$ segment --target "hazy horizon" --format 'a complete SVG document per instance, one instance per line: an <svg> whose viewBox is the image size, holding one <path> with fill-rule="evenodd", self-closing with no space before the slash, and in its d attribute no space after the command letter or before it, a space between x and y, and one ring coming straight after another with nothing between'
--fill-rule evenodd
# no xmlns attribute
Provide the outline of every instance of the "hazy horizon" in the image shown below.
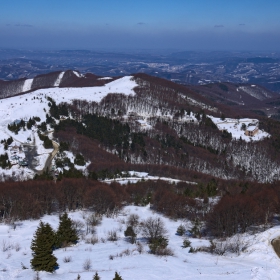
<svg viewBox="0 0 280 280"><path fill-rule="evenodd" d="M170 0L136 1L121 0L117 1L111 0L98 1L92 0L72 1L36 0L13 0L1 4L0 32L0 48L49 49L100 49L108 50L115 49L119 50L150 49L165 49L211 51L215 50L228 51L280 51L280 22L278 18L278 12L280 8L280 2L269 0L238 0L233 2L217 0L210 1L206 0L189 1L185 0L179 0L175 2Z"/></svg>

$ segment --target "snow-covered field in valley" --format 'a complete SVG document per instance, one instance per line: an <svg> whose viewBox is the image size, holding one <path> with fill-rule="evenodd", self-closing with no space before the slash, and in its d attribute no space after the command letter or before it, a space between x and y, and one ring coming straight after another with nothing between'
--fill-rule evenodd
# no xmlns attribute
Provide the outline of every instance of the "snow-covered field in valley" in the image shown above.
<svg viewBox="0 0 280 280"><path fill-rule="evenodd" d="M117 215L110 218L103 216L101 224L95 227L95 235L99 242L93 245L87 242L92 235L87 235L74 246L63 249L54 250L54 254L58 260L59 268L54 273L40 272L41 280L49 279L72 280L76 279L79 273L81 280L91 280L97 271L102 280L112 280L116 270L125 280L132 279L138 280L149 279L209 279L213 280L226 279L250 279L254 280L269 279L280 279L280 262L271 245L271 240L279 235L280 227L276 226L261 233L253 235L240 236L239 241L246 246L245 250L238 255L233 253L227 253L223 256L213 255L205 252L189 253L189 248L182 248L183 236L176 235L177 228L183 221L176 221L160 216L168 230L169 248L174 252L174 256L156 256L149 253L149 248L139 232L137 239L143 246L143 252L139 253L135 244L130 244L124 236L125 224L130 214L136 214L140 216L140 221L152 217L159 217L148 207L127 206ZM33 235L39 224L39 220L16 222L16 227L3 224L0 224L0 280L23 279L33 279L35 274L30 267L31 251L30 246ZM69 217L84 223L86 218L91 213L83 211L69 212ZM198 248L202 246L209 246L210 241L202 238L198 239L189 237L192 248ZM41 220L50 224L56 230L59 222L57 215L44 216ZM109 230L116 230L119 239L113 242L107 240ZM91 267L87 272L84 268L84 262L90 258ZM64 262L65 258L69 258L71 262ZM185 223L189 228L191 223ZM23 265L28 269L22 269Z"/></svg>

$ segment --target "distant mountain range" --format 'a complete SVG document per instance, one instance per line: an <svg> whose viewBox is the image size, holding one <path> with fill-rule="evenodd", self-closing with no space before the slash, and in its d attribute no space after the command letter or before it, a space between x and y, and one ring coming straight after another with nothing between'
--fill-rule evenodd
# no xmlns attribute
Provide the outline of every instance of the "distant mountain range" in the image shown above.
<svg viewBox="0 0 280 280"><path fill-rule="evenodd" d="M254 52L168 52L139 51L134 53L118 52L109 52L78 50L47 51L7 50L0 49L0 79L7 80L11 80L23 78L33 78L38 75L56 71L64 71L71 69L77 70L83 73L94 73L101 76L118 76L129 75L133 73L144 73L174 81L174 82L189 85L200 85L219 82L244 83L260 85L274 92L280 93L280 53L264 52L260 53Z"/></svg>

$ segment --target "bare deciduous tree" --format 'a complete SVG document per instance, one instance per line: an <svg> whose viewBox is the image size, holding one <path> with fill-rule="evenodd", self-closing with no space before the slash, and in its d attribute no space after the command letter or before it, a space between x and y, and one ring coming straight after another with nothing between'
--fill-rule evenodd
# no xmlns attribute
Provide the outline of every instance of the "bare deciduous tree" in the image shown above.
<svg viewBox="0 0 280 280"><path fill-rule="evenodd" d="M161 218L157 217L156 218L150 217L149 216L142 224L142 233L144 237L148 239L149 242L158 238L166 236L167 232L164 223Z"/></svg>

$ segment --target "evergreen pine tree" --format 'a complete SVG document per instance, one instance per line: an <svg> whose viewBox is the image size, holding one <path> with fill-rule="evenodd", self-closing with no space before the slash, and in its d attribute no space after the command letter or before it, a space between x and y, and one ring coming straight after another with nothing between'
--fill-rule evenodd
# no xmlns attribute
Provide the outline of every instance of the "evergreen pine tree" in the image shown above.
<svg viewBox="0 0 280 280"><path fill-rule="evenodd" d="M101 279L98 274L97 272L96 272L93 278L93 280L100 280Z"/></svg>
<svg viewBox="0 0 280 280"><path fill-rule="evenodd" d="M53 232L49 224L45 224L42 222L40 222L39 226L36 231L33 238L31 245L32 254L33 258L31 260L31 264L32 268L36 271L42 271L53 272L58 265L57 262L57 258L52 254L53 252L54 238L52 234Z"/></svg>
<svg viewBox="0 0 280 280"><path fill-rule="evenodd" d="M177 229L177 230L176 234L180 236L184 235L186 230L184 226L181 224Z"/></svg>
<svg viewBox="0 0 280 280"><path fill-rule="evenodd" d="M74 244L77 243L78 239L78 237L76 231L73 226L72 220L68 217L67 213L65 213L59 217L60 220L58 229L56 235L56 246L59 247L66 246L70 244Z"/></svg>
<svg viewBox="0 0 280 280"><path fill-rule="evenodd" d="M56 249L55 248L56 238L56 234L52 227L51 228L50 224L47 223L46 222L44 231L45 233L48 237L48 241L50 246L51 246L52 250Z"/></svg>
<svg viewBox="0 0 280 280"><path fill-rule="evenodd" d="M114 276L113 280L123 280L123 279L116 271L115 274L115 278Z"/></svg>

